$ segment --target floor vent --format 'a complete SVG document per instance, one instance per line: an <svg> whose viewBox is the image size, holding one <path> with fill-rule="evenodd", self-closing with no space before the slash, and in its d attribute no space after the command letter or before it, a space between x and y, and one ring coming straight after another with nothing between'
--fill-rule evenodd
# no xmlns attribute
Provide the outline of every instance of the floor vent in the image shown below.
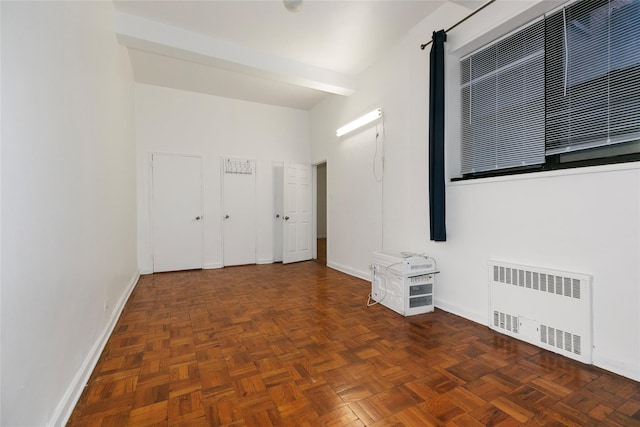
<svg viewBox="0 0 640 427"><path fill-rule="evenodd" d="M546 349L586 363L592 363L592 340L591 279L589 275L494 261L489 261L489 268L491 328L497 331L514 337Z"/></svg>

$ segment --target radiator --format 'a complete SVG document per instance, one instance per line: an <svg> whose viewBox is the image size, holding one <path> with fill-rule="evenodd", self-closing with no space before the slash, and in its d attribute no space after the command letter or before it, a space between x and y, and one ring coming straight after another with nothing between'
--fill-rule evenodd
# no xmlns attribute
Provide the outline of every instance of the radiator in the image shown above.
<svg viewBox="0 0 640 427"><path fill-rule="evenodd" d="M489 261L490 314L490 327L499 332L587 364L592 364L592 324L591 279L589 275L494 261Z"/></svg>

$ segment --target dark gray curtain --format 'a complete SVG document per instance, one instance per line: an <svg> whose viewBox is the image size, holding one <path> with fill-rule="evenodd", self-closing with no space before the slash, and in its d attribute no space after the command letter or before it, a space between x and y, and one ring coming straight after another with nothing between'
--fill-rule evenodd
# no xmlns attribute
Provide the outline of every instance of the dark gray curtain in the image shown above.
<svg viewBox="0 0 640 427"><path fill-rule="evenodd" d="M429 198L430 220L430 239L434 241L446 241L445 212L445 185L444 162L444 118L445 104L444 43L446 39L446 33L443 29L433 33L430 55L430 102L429 125Z"/></svg>

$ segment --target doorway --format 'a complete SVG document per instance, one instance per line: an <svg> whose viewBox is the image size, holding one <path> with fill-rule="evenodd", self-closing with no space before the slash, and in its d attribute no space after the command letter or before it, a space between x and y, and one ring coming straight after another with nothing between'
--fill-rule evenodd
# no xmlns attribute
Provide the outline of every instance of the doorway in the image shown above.
<svg viewBox="0 0 640 427"><path fill-rule="evenodd" d="M316 227L317 249L315 261L323 265L327 265L327 164L326 162L316 165Z"/></svg>
<svg viewBox="0 0 640 427"><path fill-rule="evenodd" d="M274 235L273 239L274 257L275 262L289 263L303 261L312 259L313 245L312 210L311 171L311 165L307 163L283 162L273 162L273 207Z"/></svg>

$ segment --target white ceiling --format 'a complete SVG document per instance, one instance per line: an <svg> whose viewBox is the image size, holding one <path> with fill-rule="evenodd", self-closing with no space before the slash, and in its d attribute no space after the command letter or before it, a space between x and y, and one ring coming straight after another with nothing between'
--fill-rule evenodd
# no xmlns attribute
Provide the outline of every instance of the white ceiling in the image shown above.
<svg viewBox="0 0 640 427"><path fill-rule="evenodd" d="M293 108L309 109L329 93L348 95L354 91L354 77L376 61L386 50L405 36L413 27L446 2L437 0L408 1L396 0L350 1L304 0L300 11L293 13L286 10L281 0L243 1L129 1L115 0L117 33L121 43L129 47L135 78L139 82Z"/></svg>

